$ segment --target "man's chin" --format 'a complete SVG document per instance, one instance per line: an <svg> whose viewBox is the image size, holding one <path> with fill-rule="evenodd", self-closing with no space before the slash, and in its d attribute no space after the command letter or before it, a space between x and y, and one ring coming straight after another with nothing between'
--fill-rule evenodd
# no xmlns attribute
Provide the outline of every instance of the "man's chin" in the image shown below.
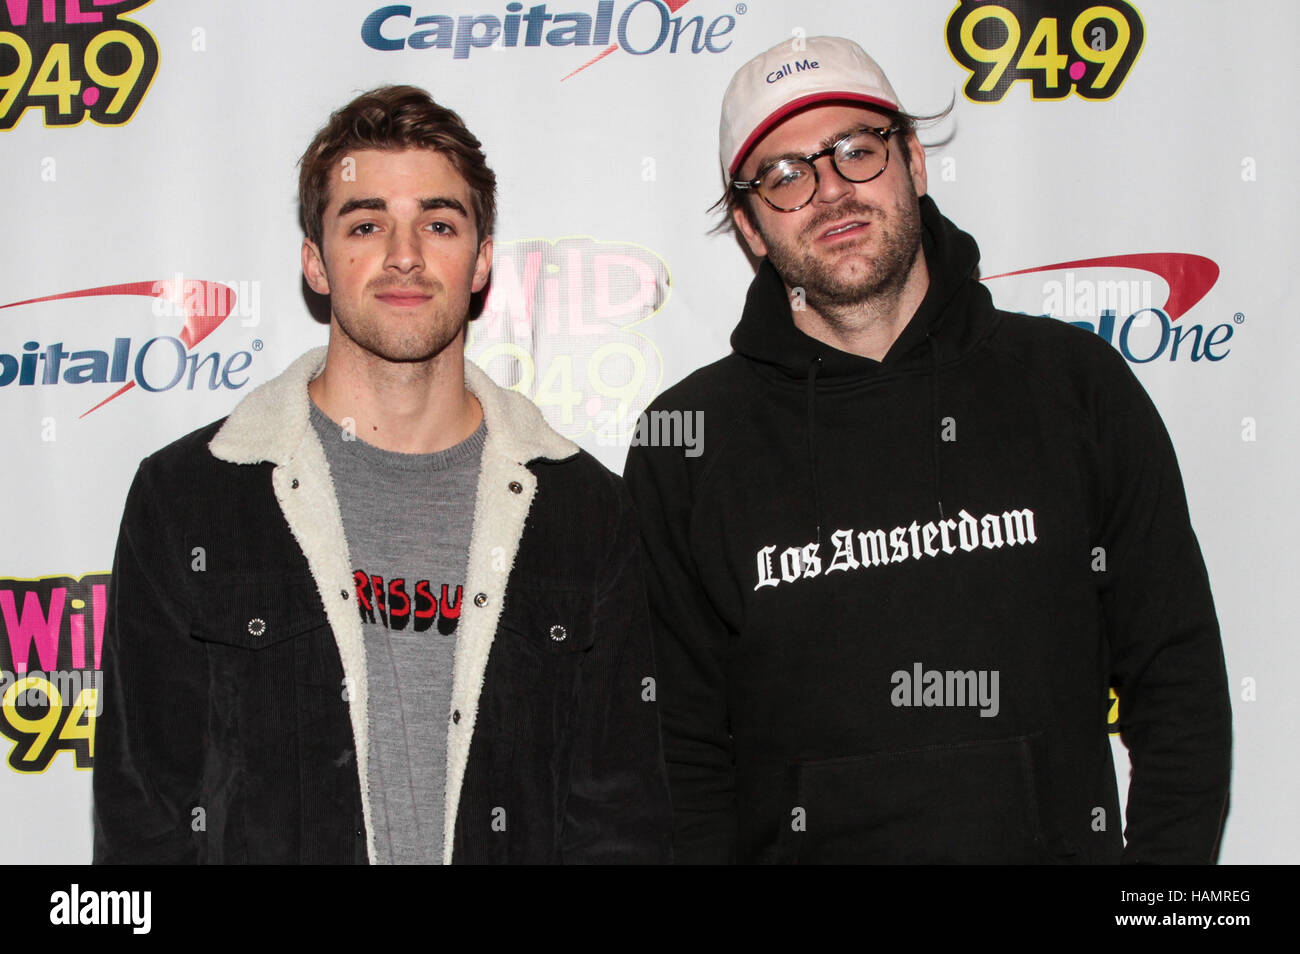
<svg viewBox="0 0 1300 954"><path fill-rule="evenodd" d="M869 255L846 248L845 254L830 266L821 268L810 285L817 287L817 296L823 298L827 303L842 306L869 302L880 297L898 293L905 286L911 269L900 262L882 261L879 255ZM814 294L810 286L809 302L813 300Z"/></svg>
<svg viewBox="0 0 1300 954"><path fill-rule="evenodd" d="M338 330L349 348L359 353L359 357L396 364L417 364L430 362L445 354L461 340L460 328L449 334L434 334L419 336L406 336L384 335L379 329L369 328L355 329L351 333L339 323Z"/></svg>
<svg viewBox="0 0 1300 954"><path fill-rule="evenodd" d="M370 347L362 347L373 356L387 362L398 364L413 364L426 363L435 359L446 353L453 346L454 340L441 343L380 343Z"/></svg>
<svg viewBox="0 0 1300 954"><path fill-rule="evenodd" d="M891 284L886 277L878 274L877 270L864 263L845 262L839 267L811 277L806 284L809 304L820 302L840 306L864 303L876 297Z"/></svg>
<svg viewBox="0 0 1300 954"><path fill-rule="evenodd" d="M396 365L411 365L426 364L448 354L455 345L457 337L444 341L385 341L349 339L350 348L361 361L370 363L379 362Z"/></svg>

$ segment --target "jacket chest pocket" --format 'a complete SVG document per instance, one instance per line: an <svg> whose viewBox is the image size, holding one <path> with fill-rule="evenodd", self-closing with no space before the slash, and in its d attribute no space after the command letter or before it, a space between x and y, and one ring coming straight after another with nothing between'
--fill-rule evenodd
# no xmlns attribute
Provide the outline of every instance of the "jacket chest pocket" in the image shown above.
<svg viewBox="0 0 1300 954"><path fill-rule="evenodd" d="M203 596L208 608L195 626L195 636L202 641L255 652L261 652L325 625L327 620L314 583L311 579L261 580L250 583L228 583L211 586Z"/></svg>
<svg viewBox="0 0 1300 954"><path fill-rule="evenodd" d="M344 700L341 662L313 579L291 578L211 584L201 596L207 609L194 626L193 637L209 645L213 698L244 706L255 703L264 717L280 722L290 717L297 706L306 701L298 697L305 691L314 695L327 692L336 700Z"/></svg>
<svg viewBox="0 0 1300 954"><path fill-rule="evenodd" d="M252 581L207 581L201 598L207 610L194 624L192 635L206 646L209 665L208 766L213 804L224 806L221 817L210 816L209 831L220 831L228 859L253 861L275 857L312 857L315 850L335 858L352 847L354 806L359 810L359 791L349 714L349 701L336 644L314 581L309 577L263 578ZM268 843L282 846L281 854L265 853Z"/></svg>
<svg viewBox="0 0 1300 954"><path fill-rule="evenodd" d="M510 640L543 659L552 659L561 664L577 660L592 647L594 636L593 620L594 610L593 594L586 588L558 588L532 584L519 585L511 581L499 626Z"/></svg>
<svg viewBox="0 0 1300 954"><path fill-rule="evenodd" d="M512 580L492 648L502 678L487 683L495 687L490 703L510 737L551 751L559 742L571 718L574 698L580 688L582 666L594 643L594 594L586 589L519 584Z"/></svg>
<svg viewBox="0 0 1300 954"><path fill-rule="evenodd" d="M522 584L512 578L493 643L479 725L491 744L480 751L489 758L491 805L503 808L510 823L505 835L485 841L499 861L551 859L569 777L573 731L578 719L578 699L594 640L594 595L593 590Z"/></svg>

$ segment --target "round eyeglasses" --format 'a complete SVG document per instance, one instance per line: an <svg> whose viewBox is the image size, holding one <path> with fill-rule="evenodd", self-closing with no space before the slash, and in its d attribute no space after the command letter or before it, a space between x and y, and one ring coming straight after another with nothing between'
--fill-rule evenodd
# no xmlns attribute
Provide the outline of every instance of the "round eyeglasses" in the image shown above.
<svg viewBox="0 0 1300 954"><path fill-rule="evenodd" d="M836 172L847 181L858 183L870 181L884 172L889 160L888 137L902 129L898 124L884 128L864 127L845 136L830 146L807 156L782 158L764 167L753 180L733 180L732 188L744 191L754 190L773 210L789 212L797 211L812 201L820 183L815 161L828 155Z"/></svg>

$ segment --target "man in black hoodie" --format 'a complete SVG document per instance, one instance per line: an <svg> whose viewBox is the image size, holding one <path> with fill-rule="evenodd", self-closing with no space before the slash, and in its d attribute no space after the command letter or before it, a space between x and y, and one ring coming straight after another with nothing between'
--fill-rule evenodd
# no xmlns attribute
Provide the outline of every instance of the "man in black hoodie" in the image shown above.
<svg viewBox="0 0 1300 954"><path fill-rule="evenodd" d="M1122 358L1101 339L1058 321L999 312L977 278L978 248L927 197L924 153L883 72L857 45L822 36L774 48L741 68L723 99L722 154L735 226L760 262L727 358L695 372L656 400L653 411L703 414L705 453L693 457L671 447L633 446L625 475L640 512L655 623L660 708L675 814L675 857L687 862L1209 862L1215 858L1227 799L1232 721L1219 629L1173 450L1158 413ZM1109 688L1119 695L1119 726L1133 765L1124 825L1108 736Z"/></svg>

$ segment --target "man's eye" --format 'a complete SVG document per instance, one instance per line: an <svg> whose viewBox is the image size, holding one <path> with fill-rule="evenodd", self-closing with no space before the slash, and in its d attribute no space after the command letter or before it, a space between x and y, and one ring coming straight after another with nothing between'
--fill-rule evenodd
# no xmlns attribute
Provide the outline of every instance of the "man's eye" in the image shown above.
<svg viewBox="0 0 1300 954"><path fill-rule="evenodd" d="M769 188L777 188L789 186L800 181L807 173L805 169L798 165L778 166L767 174L766 178Z"/></svg>
<svg viewBox="0 0 1300 954"><path fill-rule="evenodd" d="M837 156L840 161L858 161L876 158L881 155L884 147L882 142L870 137L857 137L856 141L846 143L841 149Z"/></svg>
<svg viewBox="0 0 1300 954"><path fill-rule="evenodd" d="M369 235L377 226L371 222L362 222L353 227L351 234Z"/></svg>
<svg viewBox="0 0 1300 954"><path fill-rule="evenodd" d="M440 221L430 223L429 228L437 234L448 235L455 235L455 229L448 223Z"/></svg>

